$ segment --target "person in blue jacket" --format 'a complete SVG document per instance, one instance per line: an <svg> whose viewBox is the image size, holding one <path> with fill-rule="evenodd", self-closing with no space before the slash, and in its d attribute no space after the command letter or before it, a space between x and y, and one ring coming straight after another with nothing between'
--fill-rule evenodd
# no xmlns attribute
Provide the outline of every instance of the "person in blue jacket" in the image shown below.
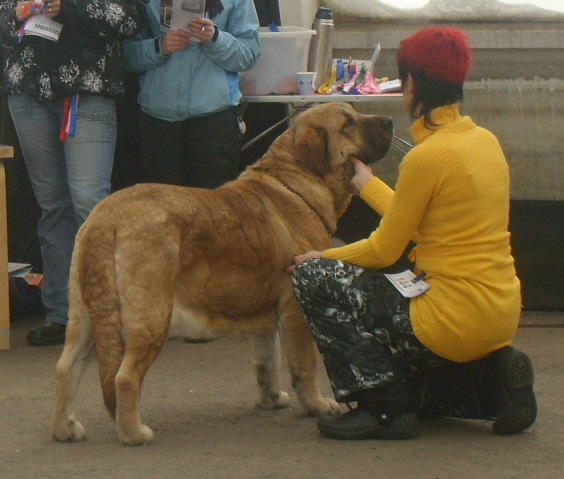
<svg viewBox="0 0 564 479"><path fill-rule="evenodd" d="M206 0L205 16L188 22L186 30L162 31L160 20L161 0L150 0L147 6L147 25L141 33L124 43L125 69L140 74L138 101L141 107L140 128L142 157L145 179L150 182L207 188L214 188L237 177L240 171L240 156L243 134L238 108L242 95L239 89L238 73L251 69L260 55L259 23L253 0Z"/></svg>

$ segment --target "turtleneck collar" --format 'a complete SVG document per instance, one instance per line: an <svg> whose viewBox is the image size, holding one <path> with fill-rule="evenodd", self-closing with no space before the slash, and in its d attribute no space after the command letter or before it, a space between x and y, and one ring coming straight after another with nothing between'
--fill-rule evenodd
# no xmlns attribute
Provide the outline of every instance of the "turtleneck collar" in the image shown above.
<svg viewBox="0 0 564 479"><path fill-rule="evenodd" d="M438 126L428 128L425 124L423 116L421 117L412 124L410 131L413 139L416 144L420 143L447 124L450 124L461 119L459 111L459 107L457 103L439 107L431 111L430 119Z"/></svg>

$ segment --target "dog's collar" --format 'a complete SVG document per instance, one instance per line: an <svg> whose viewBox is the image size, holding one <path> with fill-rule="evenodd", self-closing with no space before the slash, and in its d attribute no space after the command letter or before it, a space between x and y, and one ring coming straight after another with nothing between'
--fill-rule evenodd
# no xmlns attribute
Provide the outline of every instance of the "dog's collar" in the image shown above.
<svg viewBox="0 0 564 479"><path fill-rule="evenodd" d="M275 176L274 178L278 180L284 187L294 194L301 198L306 205L317 215L321 222L324 226L329 237L332 238L332 234L334 233L319 212L312 206L310 202L308 202L304 196L295 190L283 180Z"/></svg>

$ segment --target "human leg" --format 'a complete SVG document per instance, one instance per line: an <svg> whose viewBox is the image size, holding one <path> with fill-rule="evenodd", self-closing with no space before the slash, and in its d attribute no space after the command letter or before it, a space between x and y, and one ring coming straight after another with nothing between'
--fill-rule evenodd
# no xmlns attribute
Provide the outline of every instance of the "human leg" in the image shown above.
<svg viewBox="0 0 564 479"><path fill-rule="evenodd" d="M144 177L146 182L179 185L186 185L186 180L185 156L186 128L185 122L173 122L165 121L142 112L140 118L141 148Z"/></svg>
<svg viewBox="0 0 564 479"><path fill-rule="evenodd" d="M42 299L46 309L46 325L28 334L28 342L33 345L45 345L63 343L65 333L65 326L68 320L68 279L75 236L80 226L96 203L109 194L111 171L115 146L116 122L114 101L102 97L87 95L80 97L75 136L68 136L64 144L58 138L62 115L62 102L43 104L26 95L14 95L9 97L9 104L34 192L42 211L38 226L38 231L42 254L44 279L42 291Z"/></svg>
<svg viewBox="0 0 564 479"><path fill-rule="evenodd" d="M186 145L186 185L194 187L215 188L227 182L236 179L240 172L240 157L243 135L239 128L238 113L237 107L233 107L223 111L202 117L188 120L188 125Z"/></svg>
<svg viewBox="0 0 564 479"><path fill-rule="evenodd" d="M54 104L41 104L28 95L11 95L8 99L10 109L36 199L42 210L42 214L38 224L38 232L41 248L44 277L42 291L42 298L46 311L46 321L47 331L40 335L46 338L28 338L33 341L37 339L37 344L56 344L64 341L64 326L68 320L68 304L67 295L68 269L76 232L78 227L68 187L63 147L58 138L62 103Z"/></svg>
<svg viewBox="0 0 564 479"><path fill-rule="evenodd" d="M73 206L79 226L83 223L93 208L111 193L111 176L116 143L117 125L115 101L109 98L97 95L81 95L79 102L75 136L67 136L64 146L64 150L68 183Z"/></svg>
<svg viewBox="0 0 564 479"><path fill-rule="evenodd" d="M537 405L533 388L534 372L530 358L523 352L510 346L506 346L478 360L466 363L447 362L440 367L423 373L421 416L439 416L463 419L477 419L493 421L492 428L494 433L501 435L513 434L527 429L534 423L537 413Z"/></svg>
<svg viewBox="0 0 564 479"><path fill-rule="evenodd" d="M393 348L393 355L410 390L410 397L416 400L419 416L444 416L465 419L483 419L493 421L493 431L499 435L511 434L525 430L536 420L537 408L533 387L534 375L531 361L526 354L512 347L505 347L479 360L466 363L455 363L439 357L423 346L414 335L405 304L397 303L393 291L388 291L387 279L380 283L379 273L325 259L310 260L294 279L296 295L322 354L337 400L358 400L361 406L340 418L322 418L319 423L325 434L341 438L375 437L368 412L375 413L386 408L386 404L401 405L403 393L398 380L386 388L372 387L366 379L354 384L365 358L369 358L376 350L373 346L363 346L355 353L355 331L369 339L372 332ZM364 369L368 368L379 357L372 357ZM355 373L353 379L345 380L354 367ZM339 349L349 350L346 356ZM391 321L386 327L386 320L391 317ZM396 435L397 424L392 429ZM355 354L362 357L355 361Z"/></svg>
<svg viewBox="0 0 564 479"><path fill-rule="evenodd" d="M341 402L358 401L358 408L340 417L322 417L318 423L319 430L327 436L344 439L357 439L369 437L400 439L411 437L415 434L416 424L415 416L416 406L410 396L403 372L408 362L414 368L439 362L443 360L430 352L415 338L409 320L409 302L399 294L381 273L367 270L353 265L323 258L314 258L297 267L293 277L296 297L321 352L336 399Z"/></svg>

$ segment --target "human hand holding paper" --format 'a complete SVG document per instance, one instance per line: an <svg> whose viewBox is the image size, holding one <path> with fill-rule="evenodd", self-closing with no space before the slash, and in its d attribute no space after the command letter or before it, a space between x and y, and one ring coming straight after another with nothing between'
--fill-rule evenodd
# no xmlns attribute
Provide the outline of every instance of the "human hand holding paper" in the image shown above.
<svg viewBox="0 0 564 479"><path fill-rule="evenodd" d="M190 34L184 31L180 30L169 30L165 35L162 40L162 51L165 55L169 55L174 52L181 50L187 47L192 41Z"/></svg>
<svg viewBox="0 0 564 479"><path fill-rule="evenodd" d="M204 43L210 41L213 37L215 30L213 23L210 19L204 18L197 18L187 22L187 26L190 31L195 38Z"/></svg>
<svg viewBox="0 0 564 479"><path fill-rule="evenodd" d="M45 8L39 13L42 13L48 17L50 18L54 17L59 14L59 13L61 9L61 0L52 0L50 1L45 3Z"/></svg>

